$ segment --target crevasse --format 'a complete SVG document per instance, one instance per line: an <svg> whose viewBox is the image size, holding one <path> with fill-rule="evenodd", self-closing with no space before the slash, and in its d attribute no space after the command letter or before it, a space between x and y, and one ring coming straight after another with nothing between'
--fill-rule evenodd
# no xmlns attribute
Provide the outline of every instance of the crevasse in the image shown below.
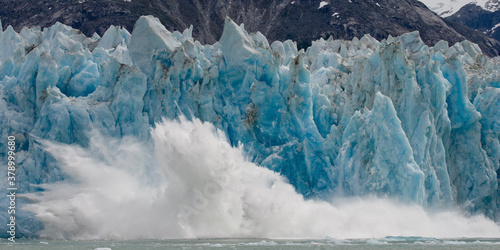
<svg viewBox="0 0 500 250"><path fill-rule="evenodd" d="M466 41L450 46L443 40L431 48L424 44L416 31L379 42L368 35L351 41L323 40L314 41L311 47L298 51L293 40L269 43L261 33L248 34L244 28L227 19L220 42L204 46L192 38L192 29L171 33L153 16L143 16L137 22L132 33L112 25L103 36L86 37L76 30L58 23L49 28L23 28L18 34L10 27L0 31L0 136L3 146L9 135L16 136L18 167L17 176L20 194L40 190L39 184L55 182L68 178L58 167L58 162L39 145L38 138L87 147L92 130L113 138L133 137L152 145L149 129L164 118L173 119L183 115L211 123L224 132L233 146L242 143L249 159L286 177L296 190L307 198L331 199L335 197L374 195L393 198L431 208L463 207L468 212L481 213L500 221L500 192L498 188L500 163L500 73L500 60L483 55L477 45ZM35 234L43 225L34 222L34 216L19 210L19 225L23 235ZM0 157L4 163L7 148L2 146ZM7 213L2 211L0 217L7 222ZM1 188L6 188L7 183L1 182Z"/></svg>

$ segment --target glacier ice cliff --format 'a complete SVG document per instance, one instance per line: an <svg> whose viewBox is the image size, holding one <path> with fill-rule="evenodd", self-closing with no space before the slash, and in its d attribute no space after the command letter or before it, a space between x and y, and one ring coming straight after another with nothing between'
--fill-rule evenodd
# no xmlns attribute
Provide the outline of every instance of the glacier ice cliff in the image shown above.
<svg viewBox="0 0 500 250"><path fill-rule="evenodd" d="M500 59L484 56L477 45L465 41L451 46L442 41L431 47L426 46L416 32L388 38L380 42L367 35L351 41L315 40L307 50L298 51L293 40L269 43L261 33L248 34L244 28L227 18L220 41L212 45L202 45L191 37L192 27L182 32L169 32L155 17L143 16L137 22L132 33L120 27L111 26L103 36L86 37L78 31L58 23L49 28L24 28L18 34L10 27L0 29L0 119L1 161L6 162L7 136L16 136L18 193L36 192L43 189L43 185L71 178L59 168L58 161L39 144L40 139L88 147L92 134L97 133L113 138L133 137L153 147L149 129L164 118L194 117L210 123L225 133L230 144L236 146L241 143L250 161L281 174L306 198L331 199L337 197L375 195L438 209L458 206L471 213L481 213L500 222L500 192L498 188L500 169ZM37 233L43 226L31 213L19 210L18 219L21 234L28 236ZM1 211L1 221L7 221L7 212ZM2 180L0 189L7 189L7 183ZM1 197L2 204L7 204L7 197Z"/></svg>

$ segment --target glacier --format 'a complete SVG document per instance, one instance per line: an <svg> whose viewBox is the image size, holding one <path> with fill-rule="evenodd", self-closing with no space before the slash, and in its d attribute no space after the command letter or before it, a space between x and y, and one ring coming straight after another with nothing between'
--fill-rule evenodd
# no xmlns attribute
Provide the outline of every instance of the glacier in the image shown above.
<svg viewBox="0 0 500 250"><path fill-rule="evenodd" d="M329 200L373 196L392 199L430 209L448 209L458 207L471 214L481 214L500 222L500 192L498 188L500 169L500 59L484 56L478 46L467 41L451 45L442 40L432 47L423 44L417 31L379 41L367 35L348 41L330 39L313 41L312 46L300 52L292 40L271 43L259 32L251 34L228 18L220 41L211 45L202 45L192 37L192 27L182 32L170 32L153 16L143 16L137 22L132 32L112 25L103 36L86 37L79 31L58 23L48 28L24 28L17 34L10 25L5 30L0 26L0 159L7 163L7 136L16 136L18 193L27 194L44 191L49 183L70 182L75 178L61 167L61 159L45 147L46 141L95 149L95 136L112 139L131 138L145 146L145 169L154 165L147 152L155 152L155 140L151 130L164 120L181 119L198 120L211 124L224 135L231 146L241 146L246 158L253 163L278 173L306 199ZM19 235L34 236L45 227L35 212L18 209L17 214ZM28 195L17 204L29 207L34 198ZM0 221L8 223L7 211L0 211ZM1 181L1 188L6 190L8 183ZM5 196L0 198L3 204L8 204Z"/></svg>

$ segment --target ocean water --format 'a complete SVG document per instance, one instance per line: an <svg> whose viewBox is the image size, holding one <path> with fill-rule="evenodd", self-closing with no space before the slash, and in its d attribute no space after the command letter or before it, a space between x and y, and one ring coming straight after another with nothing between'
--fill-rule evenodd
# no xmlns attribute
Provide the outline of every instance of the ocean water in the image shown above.
<svg viewBox="0 0 500 250"><path fill-rule="evenodd" d="M0 249L29 249L37 250L70 249L76 250L81 249L103 250L118 249L214 249L361 249L458 249L500 249L500 238L495 239L489 238L471 238L449 239L442 239L415 237L388 237L380 239L369 239L341 240L329 238L321 240L283 240L261 239L197 239L175 240L141 240L119 241L69 241L34 239L21 239L16 241L16 243L7 243L4 239L0 245Z"/></svg>

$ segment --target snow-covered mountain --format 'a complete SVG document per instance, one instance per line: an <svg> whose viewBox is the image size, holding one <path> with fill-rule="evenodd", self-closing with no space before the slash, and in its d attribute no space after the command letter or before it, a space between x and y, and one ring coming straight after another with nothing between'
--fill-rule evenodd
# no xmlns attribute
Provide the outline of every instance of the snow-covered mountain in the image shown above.
<svg viewBox="0 0 500 250"><path fill-rule="evenodd" d="M499 10L500 6L499 0L418 0L424 3L430 9L442 17L447 17L452 15L459 11L463 6L470 4L474 4L481 7L482 9L493 12Z"/></svg>
<svg viewBox="0 0 500 250"><path fill-rule="evenodd" d="M500 40L500 34L499 30L500 24L500 10L494 11L495 12L488 11L474 4L470 4L463 7L456 13L445 19L456 23L460 23L483 33L497 40Z"/></svg>
<svg viewBox="0 0 500 250"><path fill-rule="evenodd" d="M427 7L442 17L451 24L461 24L480 32L496 40L500 40L500 2L497 0L436 0L438 1L430 0L419 0L428 6Z"/></svg>

